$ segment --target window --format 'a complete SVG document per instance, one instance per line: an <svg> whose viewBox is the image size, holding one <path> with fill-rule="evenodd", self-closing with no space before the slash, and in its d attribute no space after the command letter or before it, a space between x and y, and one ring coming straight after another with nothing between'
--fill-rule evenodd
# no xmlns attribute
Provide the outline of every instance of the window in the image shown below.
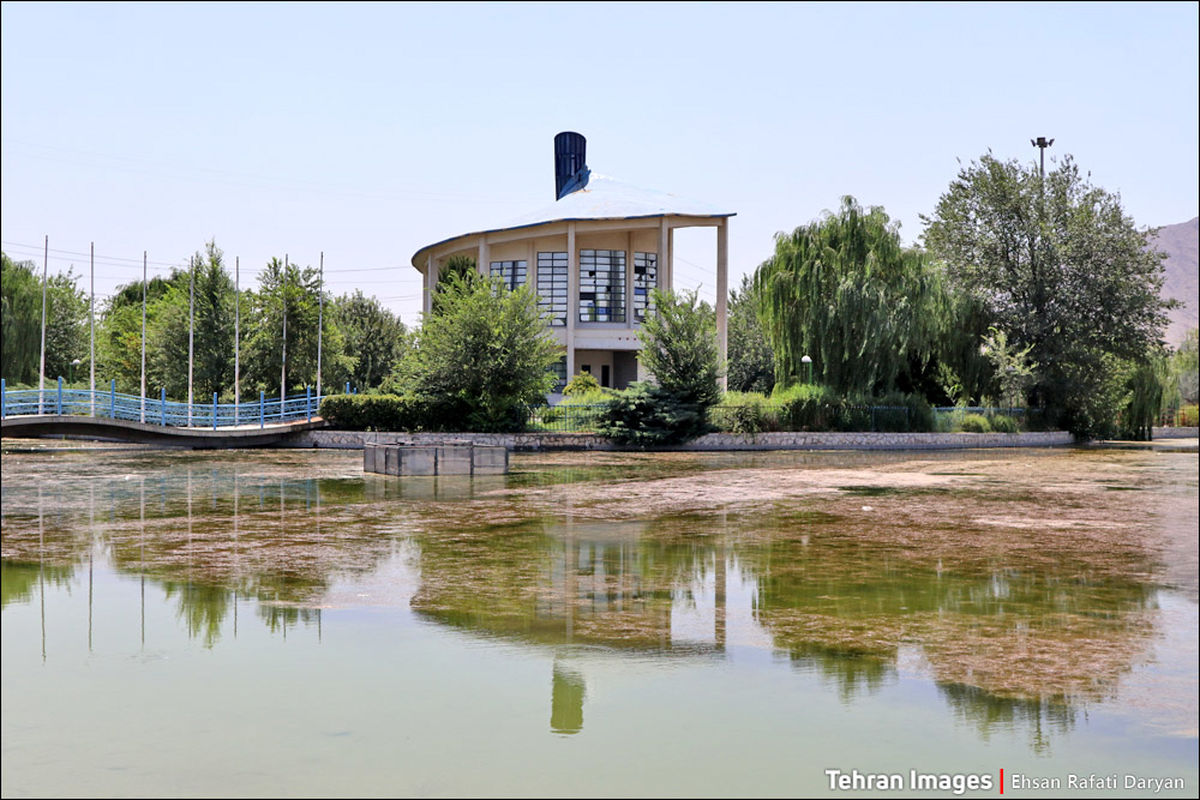
<svg viewBox="0 0 1200 800"><path fill-rule="evenodd" d="M653 303L650 292L657 287L657 253L634 252L634 265L633 286L634 290L633 305L634 321L639 322L644 321L648 312L653 312Z"/></svg>
<svg viewBox="0 0 1200 800"><path fill-rule="evenodd" d="M539 308L549 316L549 325L554 326L566 326L568 279L568 254L564 252L539 252L537 256L537 291L539 298Z"/></svg>
<svg viewBox="0 0 1200 800"><path fill-rule="evenodd" d="M523 260L515 260L513 261L491 261L490 266L490 273L493 278L500 278L508 290L514 290L521 286L525 285L527 277L527 262Z"/></svg>
<svg viewBox="0 0 1200 800"><path fill-rule="evenodd" d="M598 250L586 249L580 251L580 275L579 322L625 322L625 252L618 250Z"/></svg>

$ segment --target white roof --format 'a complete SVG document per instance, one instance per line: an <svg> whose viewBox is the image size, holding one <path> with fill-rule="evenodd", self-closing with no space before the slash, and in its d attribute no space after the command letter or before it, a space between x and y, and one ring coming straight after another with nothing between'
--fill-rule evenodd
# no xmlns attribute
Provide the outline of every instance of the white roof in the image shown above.
<svg viewBox="0 0 1200 800"><path fill-rule="evenodd" d="M551 205L514 219L504 226L460 234L423 247L414 254L412 264L421 269L420 256L429 249L457 239L485 233L493 233L563 221L649 218L666 216L729 217L736 214L712 206L685 199L670 193L639 188L613 178L592 173L587 184Z"/></svg>

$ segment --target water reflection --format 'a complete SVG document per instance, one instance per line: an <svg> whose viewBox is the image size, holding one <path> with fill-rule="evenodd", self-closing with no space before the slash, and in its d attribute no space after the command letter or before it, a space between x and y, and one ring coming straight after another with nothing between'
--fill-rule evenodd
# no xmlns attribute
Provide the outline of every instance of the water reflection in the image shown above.
<svg viewBox="0 0 1200 800"><path fill-rule="evenodd" d="M550 728L554 733L571 734L578 733L583 728L583 708L586 691L585 682L582 674L563 665L556 660L553 667Z"/></svg>
<svg viewBox="0 0 1200 800"><path fill-rule="evenodd" d="M847 704L901 680L903 649L912 650L948 705L985 737L995 726L1025 725L1035 748L1044 747L1048 733L1069 730L1079 709L1112 696L1121 677L1142 662L1155 637L1161 562L1142 536L1109 538L1098 548L1092 534L1074 537L1018 527L987 527L957 509L1027 502L992 485L972 493L864 489L859 483L845 484L819 507L791 501L754 511L653 515L623 521L597 520L585 502L553 510L528 502L521 489L596 478L598 472L518 472L514 478L399 480L338 469L298 479L316 463L297 460L276 468L243 456L223 463L191 454L127 456L118 477L10 474L5 457L2 605L31 602L46 585L68 586L86 561L91 646L92 560L99 547L116 570L140 581L141 641L145 645L145 583L159 584L187 635L212 649L227 631L237 638L239 604L252 601L257 621L282 638L301 626L322 637L322 613L335 582L363 580L405 551L420 579L407 605L423 619L478 636L499 637L553 653L549 729L565 735L583 730L585 675L571 665L571 648L582 646L676 658L724 659L731 648L765 645L785 654L795 668L830 683ZM864 501L898 503L890 517L872 516ZM650 481L654 461L638 457L634 480ZM690 461L671 475L702 472Z"/></svg>

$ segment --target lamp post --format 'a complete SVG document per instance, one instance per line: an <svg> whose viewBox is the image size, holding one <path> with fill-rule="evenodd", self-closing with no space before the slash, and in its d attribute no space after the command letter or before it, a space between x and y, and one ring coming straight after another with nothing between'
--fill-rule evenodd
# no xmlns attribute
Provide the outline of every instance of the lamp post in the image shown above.
<svg viewBox="0 0 1200 800"><path fill-rule="evenodd" d="M800 361L805 365L807 373L807 383L812 384L812 359L808 355L804 355Z"/></svg>
<svg viewBox="0 0 1200 800"><path fill-rule="evenodd" d="M69 383L73 385L74 377L74 369L82 363L81 359L77 358L70 362L69 377Z"/></svg>
<svg viewBox="0 0 1200 800"><path fill-rule="evenodd" d="M1044 154L1047 147L1052 146L1055 140L1052 138L1048 139L1045 137L1039 137L1030 140L1032 145L1040 149L1040 176L1044 181Z"/></svg>

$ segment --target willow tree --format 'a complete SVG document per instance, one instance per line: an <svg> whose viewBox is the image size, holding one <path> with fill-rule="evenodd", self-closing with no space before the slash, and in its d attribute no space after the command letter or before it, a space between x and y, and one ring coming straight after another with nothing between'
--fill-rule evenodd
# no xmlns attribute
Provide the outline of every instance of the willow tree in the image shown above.
<svg viewBox="0 0 1200 800"><path fill-rule="evenodd" d="M878 393L893 390L900 375L935 358L939 334L947 315L938 277L919 252L902 247L897 227L880 207L862 208L853 197L846 196L838 213L826 213L822 219L795 229L791 234L777 234L775 255L758 268L753 286L759 297L759 317L774 354L776 383L785 387L807 378L803 357L811 357L813 379L843 394Z"/></svg>

